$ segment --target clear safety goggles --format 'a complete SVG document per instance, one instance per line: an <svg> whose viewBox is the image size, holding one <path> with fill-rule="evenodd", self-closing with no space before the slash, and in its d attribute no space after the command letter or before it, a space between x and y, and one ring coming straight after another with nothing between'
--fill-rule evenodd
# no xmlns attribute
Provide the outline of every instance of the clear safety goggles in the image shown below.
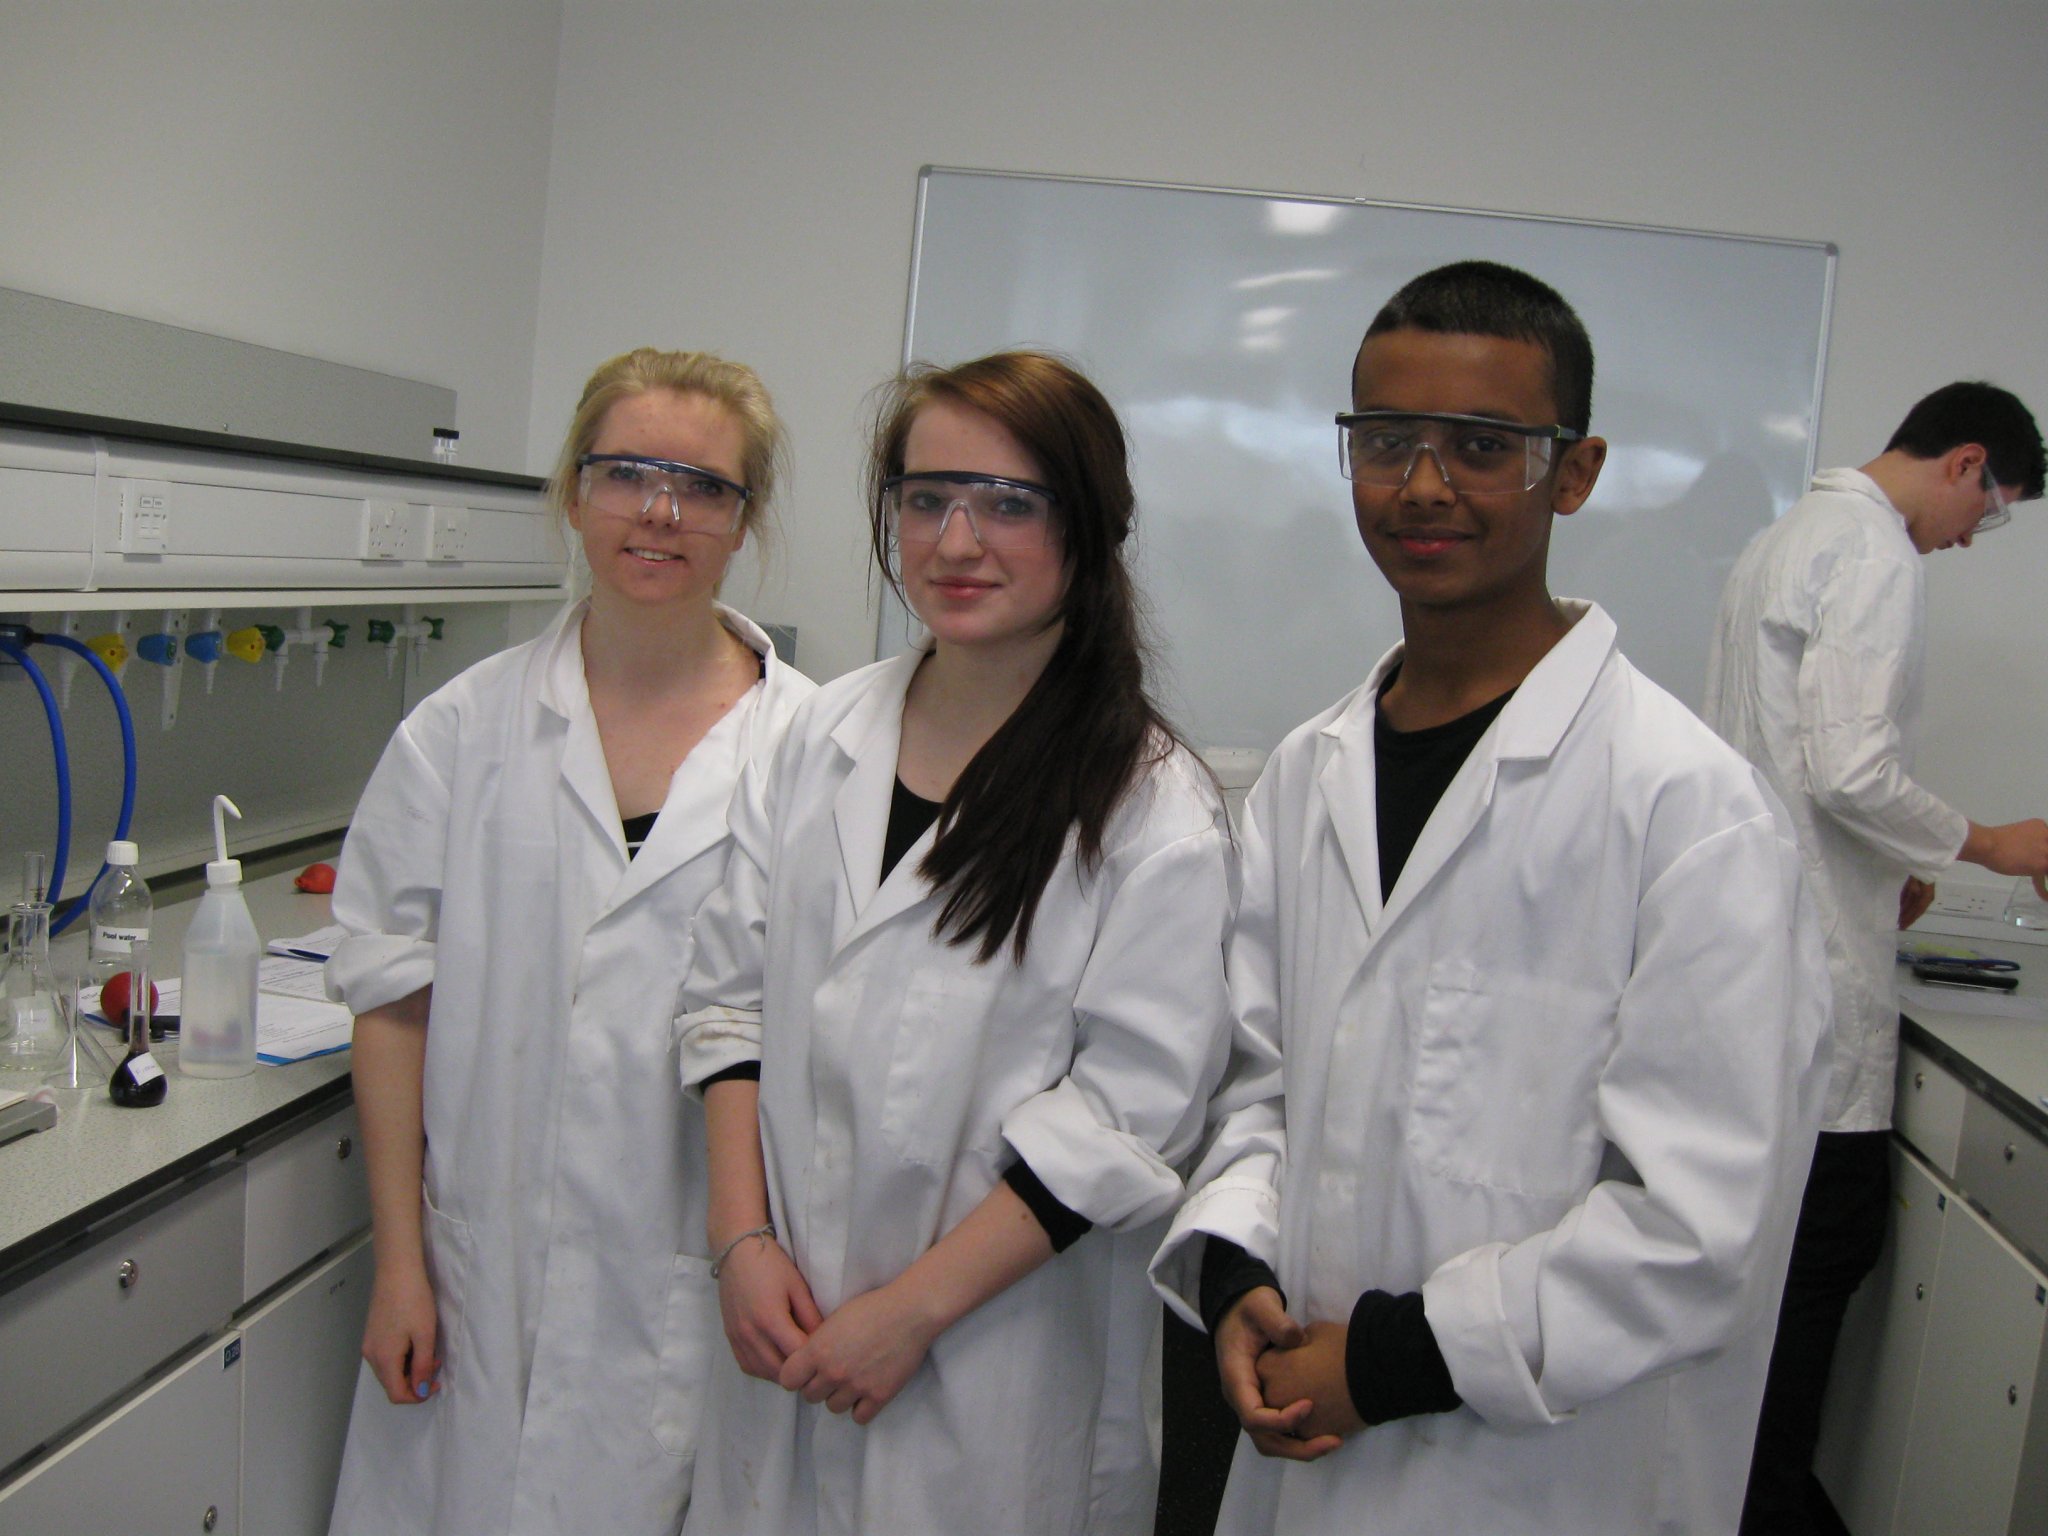
<svg viewBox="0 0 2048 1536"><path fill-rule="evenodd" d="M1987 463L1982 471L1982 483L1987 496L1986 509L1969 533L1974 537L2005 525L2011 520L2011 508Z"/></svg>
<svg viewBox="0 0 2048 1536"><path fill-rule="evenodd" d="M579 504L604 515L634 520L652 512L665 496L669 521L689 532L723 535L736 531L750 490L714 472L679 462L630 455L586 454L579 459Z"/></svg>
<svg viewBox="0 0 2048 1536"><path fill-rule="evenodd" d="M1582 441L1584 433L1557 425L1531 425L1460 414L1370 411L1338 414L1340 465L1346 478L1367 486L1400 487L1407 483L1421 452L1429 451L1444 482L1460 494L1508 494L1529 490L1541 482L1553 461L1555 444Z"/></svg>
<svg viewBox="0 0 2048 1536"><path fill-rule="evenodd" d="M973 536L984 549L1044 548L1052 539L1054 494L1032 483L966 472L936 471L892 477L884 482L880 496L888 534L898 545L934 545L941 541L955 511L963 515Z"/></svg>

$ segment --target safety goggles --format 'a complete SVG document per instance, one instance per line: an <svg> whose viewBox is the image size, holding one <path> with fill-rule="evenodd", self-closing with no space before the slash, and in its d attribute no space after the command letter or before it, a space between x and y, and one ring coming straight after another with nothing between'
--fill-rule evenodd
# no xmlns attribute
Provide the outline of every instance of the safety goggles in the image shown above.
<svg viewBox="0 0 2048 1536"><path fill-rule="evenodd" d="M966 472L936 471L892 477L883 483L881 494L882 510L890 537L899 545L934 545L940 542L955 511L963 515L973 536L984 549L1042 548L1051 542L1055 496L1050 490L1032 483Z"/></svg>
<svg viewBox="0 0 2048 1536"><path fill-rule="evenodd" d="M1970 536L1974 537L2005 525L2010 521L2012 514L2011 508L1987 463L1982 470L1982 483L1987 496L1986 509L1971 531Z"/></svg>
<svg viewBox="0 0 2048 1536"><path fill-rule="evenodd" d="M1524 492L1539 484L1553 462L1555 444L1581 441L1585 433L1556 425L1530 425L1461 414L1369 411L1338 414L1340 465L1345 476L1356 483L1384 487L1405 486L1422 451L1429 451L1443 480L1456 493L1486 495Z"/></svg>
<svg viewBox="0 0 2048 1536"><path fill-rule="evenodd" d="M666 496L669 521L688 532L723 535L737 530L749 489L713 472L679 462L629 455L587 454L579 458L579 504L604 515L632 520L651 513Z"/></svg>

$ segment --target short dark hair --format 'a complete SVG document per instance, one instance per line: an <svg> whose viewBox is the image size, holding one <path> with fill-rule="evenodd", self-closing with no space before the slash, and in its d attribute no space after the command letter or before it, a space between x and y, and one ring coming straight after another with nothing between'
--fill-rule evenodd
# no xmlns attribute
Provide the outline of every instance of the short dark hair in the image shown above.
<svg viewBox="0 0 2048 1536"><path fill-rule="evenodd" d="M1957 381L1936 389L1913 406L1886 446L1886 452L1898 451L1919 459L1936 459L1963 445L1983 446L1993 478L2002 486L2020 486L2019 500L2038 499L2044 491L2044 453L2042 435L2034 418L2022 402L2010 392L1982 381Z"/></svg>
<svg viewBox="0 0 2048 1536"><path fill-rule="evenodd" d="M1573 308L1557 291L1523 271L1492 261L1466 260L1440 267L1410 280L1380 310L1365 333L1365 339L1403 328L1443 334L1481 335L1538 344L1549 354L1552 365L1551 387L1560 425L1582 432L1589 431L1594 370L1593 348L1587 331Z"/></svg>

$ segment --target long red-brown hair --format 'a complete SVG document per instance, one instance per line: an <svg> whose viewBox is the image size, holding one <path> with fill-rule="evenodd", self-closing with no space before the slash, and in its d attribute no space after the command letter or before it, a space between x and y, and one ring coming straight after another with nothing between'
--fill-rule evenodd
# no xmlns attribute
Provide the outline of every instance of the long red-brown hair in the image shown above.
<svg viewBox="0 0 2048 1536"><path fill-rule="evenodd" d="M1037 906L1073 832L1084 869L1099 866L1108 820L1145 766L1169 752L1177 737L1144 692L1145 651L1139 602L1124 554L1136 514L1125 435L1113 408L1092 382L1060 357L1012 350L949 368L914 366L885 389L873 426L867 485L874 555L888 582L903 596L883 514L882 484L903 471L905 443L919 410L940 399L977 411L1002 426L1035 460L1054 499L1053 514L1067 576L1059 644L1025 699L964 769L941 807L936 841L919 869L946 897L935 927L954 943L976 943L980 961L990 960L1008 943L1022 960Z"/></svg>

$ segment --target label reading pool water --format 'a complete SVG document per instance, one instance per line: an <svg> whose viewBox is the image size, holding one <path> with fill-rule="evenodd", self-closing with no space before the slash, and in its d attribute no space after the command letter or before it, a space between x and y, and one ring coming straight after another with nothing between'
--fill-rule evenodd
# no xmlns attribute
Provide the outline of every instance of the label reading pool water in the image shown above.
<svg viewBox="0 0 2048 1536"><path fill-rule="evenodd" d="M93 954L123 955L131 954L135 943L148 941L150 932L148 927L121 927L96 925L93 930L92 941Z"/></svg>

